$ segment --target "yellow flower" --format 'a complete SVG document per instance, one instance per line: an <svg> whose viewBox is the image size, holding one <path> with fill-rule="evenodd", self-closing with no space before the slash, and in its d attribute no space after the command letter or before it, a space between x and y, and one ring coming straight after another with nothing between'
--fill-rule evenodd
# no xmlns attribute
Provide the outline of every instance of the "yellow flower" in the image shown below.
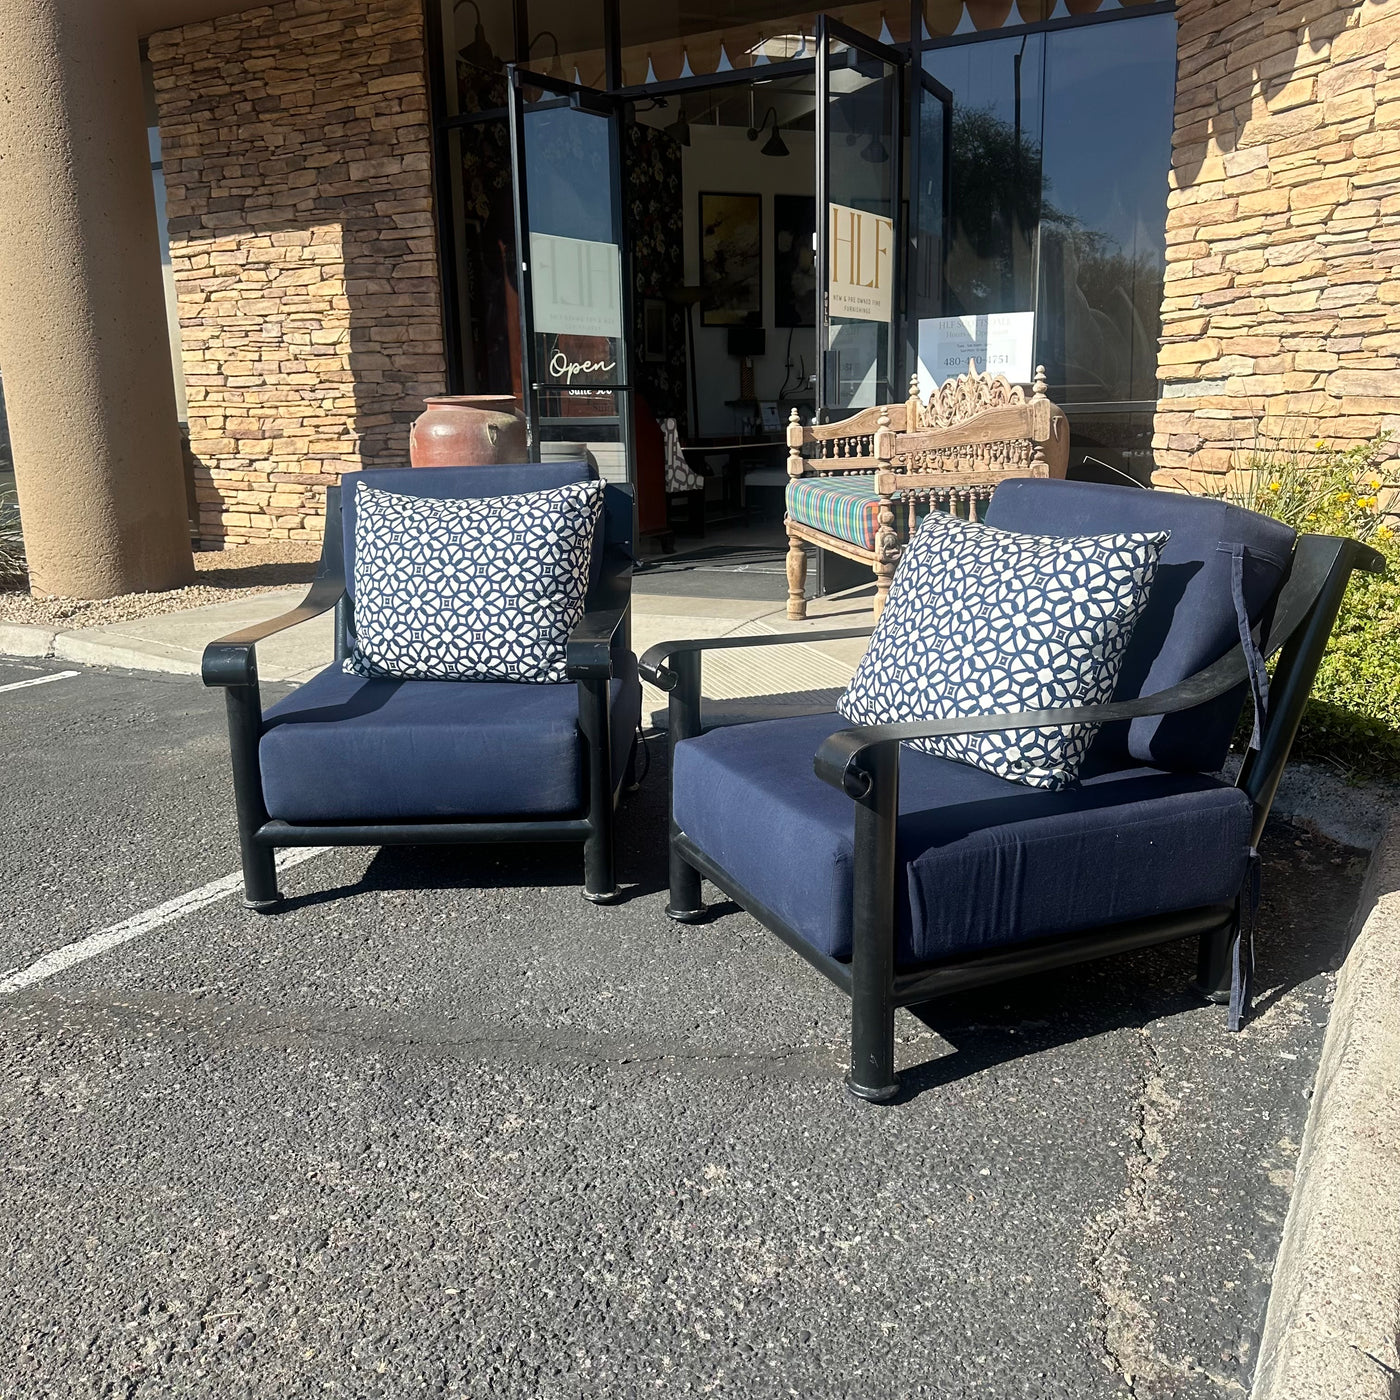
<svg viewBox="0 0 1400 1400"><path fill-rule="evenodd" d="M1373 477L1369 483L1372 490L1377 491L1381 488L1382 482L1379 478Z"/></svg>
<svg viewBox="0 0 1400 1400"><path fill-rule="evenodd" d="M1350 493L1341 493L1338 498L1339 503L1344 504L1349 503L1352 498Z"/></svg>
<svg viewBox="0 0 1400 1400"><path fill-rule="evenodd" d="M1280 482L1271 482L1268 489L1272 492L1279 492L1281 488Z"/></svg>
<svg viewBox="0 0 1400 1400"><path fill-rule="evenodd" d="M1394 534L1393 530L1388 527L1382 526L1377 531L1377 537L1383 540L1389 540Z"/></svg>
<svg viewBox="0 0 1400 1400"><path fill-rule="evenodd" d="M1320 450L1324 448L1325 444L1324 440L1320 439L1315 442L1316 449Z"/></svg>

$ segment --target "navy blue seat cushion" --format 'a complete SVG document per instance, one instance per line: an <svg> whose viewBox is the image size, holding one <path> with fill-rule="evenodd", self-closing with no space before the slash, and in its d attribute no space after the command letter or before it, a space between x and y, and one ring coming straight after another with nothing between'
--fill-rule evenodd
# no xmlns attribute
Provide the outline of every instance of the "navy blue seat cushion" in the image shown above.
<svg viewBox="0 0 1400 1400"><path fill-rule="evenodd" d="M1245 795L1211 777L1140 767L1100 773L1065 791L1036 790L957 762L906 749L900 755L900 798L897 962L905 965L1166 912L1231 902L1242 887L1250 852L1251 807ZM823 739L848 723L833 713L719 728L675 746L673 812L678 826L702 851L820 952L842 959L850 957L854 803L814 775L812 760Z"/></svg>
<svg viewBox="0 0 1400 1400"><path fill-rule="evenodd" d="M1244 597L1251 624L1268 615L1284 580L1296 537L1294 531L1278 522L1219 500L1160 490L1027 478L1000 483L987 510L986 523L1003 529L1050 536L1169 531L1150 596L1132 634L1114 694L1120 700L1164 690L1218 660L1240 640L1232 589L1232 545L1244 546ZM1101 729L1090 759L1105 767L1136 761L1174 769L1215 772L1223 764L1247 691L1243 687L1209 704L1176 715L1145 718Z"/></svg>
<svg viewBox="0 0 1400 1400"><path fill-rule="evenodd" d="M578 727L578 685L367 679L345 674L337 662L266 711L259 751L265 804L271 817L294 822L563 817L576 813L586 805L586 773ZM620 781L641 712L641 691L634 658L627 652L621 676L612 682L613 783Z"/></svg>
<svg viewBox="0 0 1400 1400"><path fill-rule="evenodd" d="M592 468L586 460L570 460L557 462L415 469L379 468L342 475L342 528L347 590L354 597L356 491L361 484L377 490L429 499L478 499L507 495L517 495L559 487L592 478ZM590 569L590 587L601 569L601 530Z"/></svg>

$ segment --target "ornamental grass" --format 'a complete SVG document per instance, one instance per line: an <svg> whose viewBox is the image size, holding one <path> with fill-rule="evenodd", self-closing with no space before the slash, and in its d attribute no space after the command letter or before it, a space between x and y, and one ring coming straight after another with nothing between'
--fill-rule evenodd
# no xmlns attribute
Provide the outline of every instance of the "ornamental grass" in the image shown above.
<svg viewBox="0 0 1400 1400"><path fill-rule="evenodd" d="M1225 495L1235 503L1273 517L1301 532L1353 537L1379 550L1389 566L1386 575L1354 573L1319 673L1295 749L1298 757L1327 762L1357 776L1400 777L1400 539L1395 511L1400 508L1400 467L1386 432L1362 442L1339 445L1313 433L1291 438L1259 438L1233 469Z"/></svg>

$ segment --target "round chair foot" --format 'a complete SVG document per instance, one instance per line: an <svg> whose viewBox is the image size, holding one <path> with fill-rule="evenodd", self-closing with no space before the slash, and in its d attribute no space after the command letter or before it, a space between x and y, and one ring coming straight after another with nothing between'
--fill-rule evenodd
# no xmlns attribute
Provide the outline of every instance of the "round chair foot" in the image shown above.
<svg viewBox="0 0 1400 1400"><path fill-rule="evenodd" d="M242 903L246 909L262 914L269 914L277 912L281 908L283 901L281 895L269 900L253 900L245 898Z"/></svg>
<svg viewBox="0 0 1400 1400"><path fill-rule="evenodd" d="M615 887L611 892L597 893L584 890L583 897L591 903L602 905L614 903L620 898L620 889Z"/></svg>
<svg viewBox="0 0 1400 1400"><path fill-rule="evenodd" d="M865 1102L878 1103L886 1103L895 1098L900 1089L897 1082L881 1088L873 1088L855 1084L848 1072L844 1080L846 1091L850 1096Z"/></svg>
<svg viewBox="0 0 1400 1400"><path fill-rule="evenodd" d="M704 919L706 911L703 907L689 910L678 910L668 906L665 911L666 915L674 921L687 924L695 924L700 922Z"/></svg>

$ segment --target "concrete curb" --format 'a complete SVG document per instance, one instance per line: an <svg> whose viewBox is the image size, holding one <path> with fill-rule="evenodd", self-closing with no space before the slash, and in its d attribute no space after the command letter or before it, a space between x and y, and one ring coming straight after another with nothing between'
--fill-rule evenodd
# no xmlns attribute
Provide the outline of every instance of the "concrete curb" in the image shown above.
<svg viewBox="0 0 1400 1400"><path fill-rule="evenodd" d="M57 634L54 630L31 624L0 623L0 655L45 658L52 656Z"/></svg>
<svg viewBox="0 0 1400 1400"><path fill-rule="evenodd" d="M1296 1174L1296 1182L1276 1263L1252 1395L1253 1400L1390 1400L1400 1394L1400 1136L1400 822L1385 831L1373 858L1357 911L1353 942L1339 978Z"/></svg>

